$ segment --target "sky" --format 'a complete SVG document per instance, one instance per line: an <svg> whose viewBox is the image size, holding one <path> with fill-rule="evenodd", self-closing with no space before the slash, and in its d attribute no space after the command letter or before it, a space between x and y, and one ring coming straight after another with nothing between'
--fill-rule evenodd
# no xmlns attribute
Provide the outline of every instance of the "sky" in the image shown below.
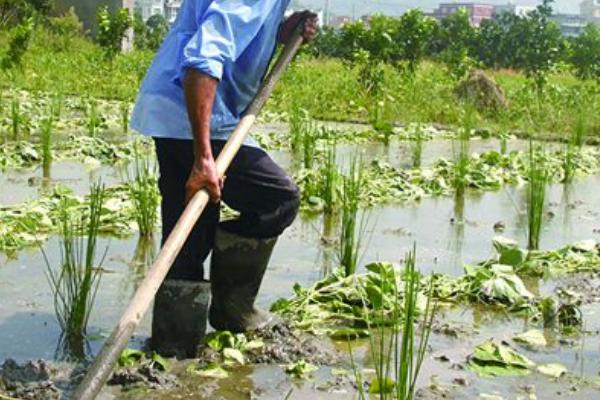
<svg viewBox="0 0 600 400"><path fill-rule="evenodd" d="M392 15L400 14L407 9L412 8L419 7L426 11L430 11L435 8L440 2L449 0L329 0L330 4L330 9L333 14L352 16L353 5L357 16L379 12ZM554 8L561 12L574 13L579 13L579 0L556 0ZM298 0L298 2L304 6L314 9L323 9L327 0ZM520 5L536 5L542 2L538 0L515 0L515 4ZM482 3L495 4L507 4L509 0L483 0Z"/></svg>

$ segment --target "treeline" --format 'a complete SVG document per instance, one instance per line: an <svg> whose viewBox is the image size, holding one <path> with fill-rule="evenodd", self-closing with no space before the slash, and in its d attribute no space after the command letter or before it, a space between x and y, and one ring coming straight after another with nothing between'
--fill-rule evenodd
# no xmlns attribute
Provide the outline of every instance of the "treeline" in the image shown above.
<svg viewBox="0 0 600 400"><path fill-rule="evenodd" d="M325 28L309 50L315 56L336 57L351 61L368 58L373 63L381 62L393 65L412 74L424 59L433 59L445 63L456 77L460 78L473 67L496 68L509 68L521 70L541 85L547 73L560 66L570 66L580 78L600 80L600 27L590 24L581 36L574 38L565 37L552 19L552 0L545 0L536 10L526 16L504 13L493 19L484 21L479 28L471 26L468 13L463 10L439 22L415 9L399 17L374 16L367 25L361 21L346 24L340 29Z"/></svg>

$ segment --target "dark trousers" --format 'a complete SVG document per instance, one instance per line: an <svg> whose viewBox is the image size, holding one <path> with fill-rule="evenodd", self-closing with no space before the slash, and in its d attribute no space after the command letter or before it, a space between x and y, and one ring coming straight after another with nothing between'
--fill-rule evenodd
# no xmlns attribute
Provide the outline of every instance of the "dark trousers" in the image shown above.
<svg viewBox="0 0 600 400"><path fill-rule="evenodd" d="M299 189L283 170L263 150L253 147L243 146L228 169L222 192L222 201L241 214L239 218L221 223L220 228L227 231L247 238L266 239L277 237L292 223L297 214L300 201ZM177 222L185 207L185 185L191 171L194 159L192 141L186 140L155 138L156 151L160 169L159 187L162 198L162 242L166 240ZM213 248L216 229L219 224L219 204L210 203L200 218L168 274L167 279L175 279L199 281L204 279L203 263ZM211 141L213 154L216 158L224 146L225 141Z"/></svg>

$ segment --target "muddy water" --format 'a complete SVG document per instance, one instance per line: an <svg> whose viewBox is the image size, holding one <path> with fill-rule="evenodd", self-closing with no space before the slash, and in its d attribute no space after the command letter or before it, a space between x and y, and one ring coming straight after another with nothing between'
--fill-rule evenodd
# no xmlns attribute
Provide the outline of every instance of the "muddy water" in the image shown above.
<svg viewBox="0 0 600 400"><path fill-rule="evenodd" d="M491 255L491 240L495 236L494 225L501 221L505 228L503 235L525 242L524 192L521 188L509 187L494 193L470 194L461 203L448 198L426 199L419 204L403 207L384 207L370 211L368 246L362 257L364 261L387 260L396 261L417 242L420 269L460 275L464 263L481 261ZM444 385L451 385L456 378L469 384L455 388L456 398L475 399L482 393L502 395L509 400L524 395L534 387L539 399L564 398L600 398L600 394L587 387L572 393L570 384L556 383L535 374L527 378L481 379L460 368L475 345L489 338L506 339L527 329L523 321L471 309L459 309L440 316L441 321L466 328L471 334L457 339L442 335L434 335L421 382L425 384L433 379ZM16 259L9 260L0 255L0 359L11 357L21 360L53 357L59 334L53 311L53 304L45 275L45 265L39 250L21 252ZM217 384L188 377L183 379L184 387L173 392L125 396L108 390L103 397L172 399L184 397L237 399L250 398L281 399L294 386L293 399L350 398L351 387L346 381L328 391L321 390L335 379L328 368L321 369L313 382L292 381L277 367L241 368L232 377ZM335 268L335 248L323 244L323 224L321 218L298 220L283 236L276 250L259 301L264 307L280 297L290 295L292 284L296 282L306 286L321 278L329 268ZM144 272L144 263L139 261L141 251L136 236L126 240L101 239L99 249L109 248L96 306L90 322L91 341L90 352L95 352L118 318ZM549 188L550 212L542 238L543 248L554 248L574 241L600 237L595 231L600 228L600 176L593 176L576 182L567 192L560 184ZM598 374L600 354L597 344L600 336L591 335L574 341L572 346L557 346L540 353L523 352L538 363L561 362L572 372L592 378ZM118 183L121 173L108 167L90 171L78 163L56 163L51 175L80 194L86 193L90 182L100 176L106 184ZM33 178L42 173L35 171L0 174L0 204L13 204L36 196L39 186ZM410 145L397 144L395 151L376 145L369 145L367 154L399 166L408 165L404 154L409 154ZM452 154L449 142L433 141L425 144L424 163ZM591 331L600 329L597 306L585 306L586 328ZM147 316L136 333L133 346L139 346L149 335L149 320ZM57 264L59 257L58 242L54 237L44 247L53 265ZM499 142L492 140L473 141L473 151L499 148ZM291 162L289 155L277 152L272 155L285 165ZM372 356L364 347L356 353L368 364ZM351 146L340 147L341 159L355 151ZM557 282L541 283L541 291L551 291ZM524 142L512 142L509 148L524 148ZM443 362L435 359L440 356L451 361Z"/></svg>

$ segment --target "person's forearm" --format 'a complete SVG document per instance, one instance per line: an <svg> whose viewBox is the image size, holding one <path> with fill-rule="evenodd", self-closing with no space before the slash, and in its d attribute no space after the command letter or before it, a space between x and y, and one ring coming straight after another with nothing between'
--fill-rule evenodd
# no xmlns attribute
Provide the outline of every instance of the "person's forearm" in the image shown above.
<svg viewBox="0 0 600 400"><path fill-rule="evenodd" d="M197 163L206 160L213 158L210 141L210 128L212 111L218 85L218 81L210 76L193 69L189 69L186 73L183 84L186 100L188 112L194 138L194 156Z"/></svg>

